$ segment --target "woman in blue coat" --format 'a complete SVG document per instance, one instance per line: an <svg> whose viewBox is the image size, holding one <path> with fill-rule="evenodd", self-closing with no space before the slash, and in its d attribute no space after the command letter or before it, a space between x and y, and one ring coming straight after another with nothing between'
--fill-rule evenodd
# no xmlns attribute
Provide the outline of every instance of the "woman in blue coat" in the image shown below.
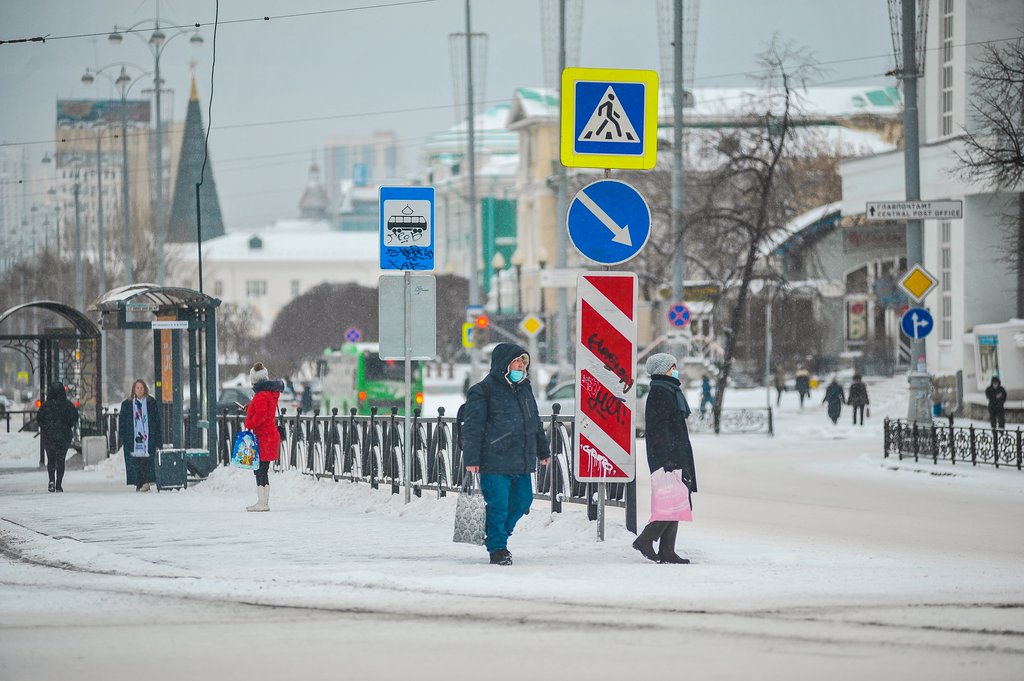
<svg viewBox="0 0 1024 681"><path fill-rule="evenodd" d="M693 454L686 424L690 411L682 392L675 357L666 353L656 353L647 359L646 368L651 377L651 384L645 409L647 457L651 473L663 468L668 472L681 470L683 480L691 493L697 493L697 485ZM631 545L646 558L655 562L678 564L686 564L691 561L676 555L675 544L678 531L678 521L651 521ZM653 545L656 540L660 542L656 552Z"/></svg>
<svg viewBox="0 0 1024 681"><path fill-rule="evenodd" d="M529 355L520 345L503 343L496 346L492 354L490 371L484 379L469 389L464 409L463 442L463 459L467 472L480 474L480 485L486 504L485 541L491 564L512 565L511 555L507 548L507 541L519 519L529 510L533 500L532 473L536 471L537 463L546 464L550 461L549 443L541 420L528 375Z"/></svg>

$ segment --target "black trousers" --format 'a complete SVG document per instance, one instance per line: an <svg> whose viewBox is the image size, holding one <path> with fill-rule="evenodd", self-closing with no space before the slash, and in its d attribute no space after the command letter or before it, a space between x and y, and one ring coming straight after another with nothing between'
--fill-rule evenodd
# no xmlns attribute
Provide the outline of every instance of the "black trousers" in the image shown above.
<svg viewBox="0 0 1024 681"><path fill-rule="evenodd" d="M136 489L139 489L149 481L147 480L149 461L149 457L133 457L136 469L137 482Z"/></svg>
<svg viewBox="0 0 1024 681"><path fill-rule="evenodd" d="M71 441L49 442L44 440L43 447L46 455L48 475L49 481L54 483L59 488L62 484L62 479L64 475L66 455Z"/></svg>
<svg viewBox="0 0 1024 681"><path fill-rule="evenodd" d="M853 423L854 425L858 424L858 413L859 415L859 421L860 425L863 425L865 406L863 405L855 405L852 407L853 413Z"/></svg>
<svg viewBox="0 0 1024 681"><path fill-rule="evenodd" d="M994 411L990 411L990 419L991 427L994 429L998 428L1003 429L1005 428L1005 410Z"/></svg>
<svg viewBox="0 0 1024 681"><path fill-rule="evenodd" d="M272 463L271 461L260 461L260 465L259 468L254 470L257 486L269 486L269 470Z"/></svg>

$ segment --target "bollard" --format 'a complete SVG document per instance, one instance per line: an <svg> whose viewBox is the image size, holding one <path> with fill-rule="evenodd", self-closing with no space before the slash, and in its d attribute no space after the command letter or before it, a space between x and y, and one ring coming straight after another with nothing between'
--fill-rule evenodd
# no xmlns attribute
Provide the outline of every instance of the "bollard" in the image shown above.
<svg viewBox="0 0 1024 681"><path fill-rule="evenodd" d="M379 486L375 472L376 458L373 454L373 446L374 442L377 438L376 424L377 406L372 406L370 412L369 438L365 438L369 441L368 448L369 455L367 459L368 464L371 488L378 490ZM382 443L378 442L378 447L382 446Z"/></svg>

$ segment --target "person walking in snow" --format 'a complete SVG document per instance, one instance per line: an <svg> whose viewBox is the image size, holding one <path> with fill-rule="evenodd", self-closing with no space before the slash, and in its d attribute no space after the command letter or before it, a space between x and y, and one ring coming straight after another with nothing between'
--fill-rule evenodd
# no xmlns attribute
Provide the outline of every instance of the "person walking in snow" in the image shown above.
<svg viewBox="0 0 1024 681"><path fill-rule="evenodd" d="M65 468L65 459L73 438L73 430L79 419L79 413L76 407L68 400L64 386L59 382L54 382L49 386L46 399L40 407L36 418L42 443L46 456L49 481L48 492L63 492L62 484Z"/></svg>
<svg viewBox="0 0 1024 681"><path fill-rule="evenodd" d="M489 374L469 389L464 409L463 442L463 461L468 473L479 473L481 490L485 501L485 544L491 564L512 565L512 558L506 544L519 519L528 512L533 501L532 474L537 468L537 464L546 465L550 460L549 444L532 390L528 372L530 357L526 350L517 344L501 343L493 349Z"/></svg>
<svg viewBox="0 0 1024 681"><path fill-rule="evenodd" d="M827 410L829 418L836 424L841 413L842 405L845 401L845 397L843 389L834 376L827 388L823 402L828 404Z"/></svg>
<svg viewBox="0 0 1024 681"><path fill-rule="evenodd" d="M712 392L711 383L709 378L706 374L702 376L701 391L700 413L702 418L705 416L707 406L714 406L714 400Z"/></svg>
<svg viewBox="0 0 1024 681"><path fill-rule="evenodd" d="M985 396L988 401L988 408L990 419L990 424L993 429L1000 428L1005 428L1005 404L1007 397L1007 393L1005 389L1002 385L999 377L993 376L990 383L990 386L986 388Z"/></svg>
<svg viewBox="0 0 1024 681"><path fill-rule="evenodd" d="M689 409L682 394L676 360L670 353L656 353L647 358L646 369L652 378L645 408L647 457L651 474L662 468L667 472L681 470L683 479L691 493L697 493L697 485L692 447L686 424ZM675 564L687 564L690 560L678 556L675 551L675 544L678 531L678 521L653 521L648 524L632 544L645 558L657 562ZM655 540L659 542L658 550L653 549Z"/></svg>
<svg viewBox="0 0 1024 681"><path fill-rule="evenodd" d="M858 425L858 414L860 426L863 426L865 408L869 403L868 392L860 374L854 374L852 383L849 389L847 403L852 407L853 415L853 424Z"/></svg>
<svg viewBox="0 0 1024 681"><path fill-rule="evenodd" d="M126 467L131 461L136 473L136 492L147 492L151 489L148 473L152 459L163 442L161 409L155 398L150 395L147 383L142 379L136 379L132 387L131 395L121 403L118 418L118 434L124 452Z"/></svg>
<svg viewBox="0 0 1024 681"><path fill-rule="evenodd" d="M782 394L786 391L785 382L785 374L784 370L781 366L777 368L774 377L774 386L777 392L777 396L776 407L780 405Z"/></svg>
<svg viewBox="0 0 1024 681"><path fill-rule="evenodd" d="M283 380L270 380L268 368L261 362L256 362L251 369L249 375L254 395L246 409L245 428L251 431L255 434L259 449L260 465L255 471L258 499L256 504L248 506L246 510L250 512L269 512L269 470L271 463L278 459L281 439L277 426L278 405L280 396L286 387Z"/></svg>
<svg viewBox="0 0 1024 681"><path fill-rule="evenodd" d="M801 410L803 408L804 400L810 396L810 376L808 371L801 365L800 365L795 373L795 388L798 393Z"/></svg>

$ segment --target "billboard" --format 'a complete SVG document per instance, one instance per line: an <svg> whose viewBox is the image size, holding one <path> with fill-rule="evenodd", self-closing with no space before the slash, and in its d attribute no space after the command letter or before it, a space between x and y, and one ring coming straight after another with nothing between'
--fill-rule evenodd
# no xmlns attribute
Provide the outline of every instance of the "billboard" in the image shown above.
<svg viewBox="0 0 1024 681"><path fill-rule="evenodd" d="M88 123L120 123L122 116L122 104L121 100L57 100L57 126L71 126ZM124 104L126 120L131 123L142 123L148 125L151 119L149 100L126 100Z"/></svg>

